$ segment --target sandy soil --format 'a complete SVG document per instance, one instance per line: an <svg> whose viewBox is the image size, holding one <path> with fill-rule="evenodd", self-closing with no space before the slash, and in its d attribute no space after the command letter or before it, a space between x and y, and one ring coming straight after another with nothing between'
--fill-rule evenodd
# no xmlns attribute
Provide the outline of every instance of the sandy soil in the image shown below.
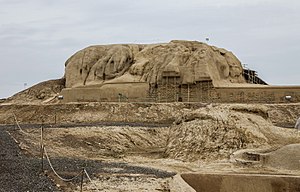
<svg viewBox="0 0 300 192"><path fill-rule="evenodd" d="M105 103L81 104L77 103L65 105L6 105L0 106L0 122L13 122L12 111L15 113L23 131L12 125L9 131L16 140L24 153L33 157L39 157L40 151L40 125L27 123L39 123L37 113L44 118L44 143L50 156L58 167L58 172L65 176L74 175L84 164L92 179L92 183L85 177L83 187L85 191L188 191L174 186L182 181L173 175L188 172L227 172L284 174L299 175L299 165L281 167L271 157L286 157L284 163L294 165L289 160L289 156L297 156L300 150L277 150L284 146L300 143L300 138L296 130L291 128L294 120L299 114L299 104L279 105L216 104L212 105L194 104L157 104ZM80 181L68 183L59 180L47 168L47 175L54 180L62 191L80 191ZM265 164L254 159L255 155L270 156L270 164ZM59 121L55 124L51 124L55 115L59 114ZM105 119L109 124L98 124ZM295 144L291 149L295 149Z"/></svg>

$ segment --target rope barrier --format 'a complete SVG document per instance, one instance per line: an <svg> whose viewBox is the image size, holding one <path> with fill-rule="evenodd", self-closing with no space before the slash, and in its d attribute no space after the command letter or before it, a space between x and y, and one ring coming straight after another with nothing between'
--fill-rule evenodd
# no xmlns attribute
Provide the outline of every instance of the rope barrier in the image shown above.
<svg viewBox="0 0 300 192"><path fill-rule="evenodd" d="M69 182L76 179L77 178L82 174L84 173L81 172L77 175L72 178L68 179L64 178L57 173L54 168L50 160L45 147L44 148L44 153L49 164L52 170L57 177L63 181Z"/></svg>
<svg viewBox="0 0 300 192"><path fill-rule="evenodd" d="M13 112L14 119L16 123L18 128L19 128L21 132L25 134L30 135L30 134L24 131L19 124L17 118L15 114Z"/></svg>
<svg viewBox="0 0 300 192"><path fill-rule="evenodd" d="M90 182L93 184L97 192L100 192L97 187L97 185L93 182L91 178L87 172L86 169L84 169L79 173L75 176L69 179L65 178L64 178L58 174L56 170L54 168L51 162L45 147L43 144L43 132L41 129L41 141L42 159L43 161L44 154L45 154L47 161L51 169L56 176L61 180L67 182L73 181L74 180L80 176L82 176L82 180L83 178L83 174L85 174ZM31 136L31 134L24 131L19 124L17 118L15 114L13 112L14 119L16 123L17 126L21 132L27 135ZM43 168L43 165L42 166Z"/></svg>
<svg viewBox="0 0 300 192"><path fill-rule="evenodd" d="M88 179L94 186L97 191L98 192L99 192L98 187L97 189L98 186L94 183L92 181L89 175L86 170L85 168L84 171Z"/></svg>

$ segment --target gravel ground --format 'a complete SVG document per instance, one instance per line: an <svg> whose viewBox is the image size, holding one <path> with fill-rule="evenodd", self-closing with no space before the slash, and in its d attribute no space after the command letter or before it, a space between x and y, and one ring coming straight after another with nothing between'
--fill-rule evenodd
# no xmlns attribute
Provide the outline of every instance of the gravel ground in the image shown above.
<svg viewBox="0 0 300 192"><path fill-rule="evenodd" d="M9 134L9 130L14 131L16 127L11 126L5 127L0 125L0 192L9 191L9 192L30 191L36 192L45 191L61 191L56 186L45 174L41 174L41 163L40 159L33 157L28 157L24 155L14 140ZM143 175L158 178L165 178L174 176L176 173L155 169L147 167L135 166L126 163L114 162L108 162L89 160L62 158L50 158L51 162L55 170L64 178L71 178L85 168L93 180L98 174L112 174L129 175ZM44 162L44 170L48 173L52 171L45 157ZM79 186L80 179L78 178L72 181L75 185Z"/></svg>
<svg viewBox="0 0 300 192"><path fill-rule="evenodd" d="M39 159L35 158L27 157L22 154L18 146L8 133L6 129L2 128L0 130L0 192L24 192L28 191L33 192L47 192L60 191L52 181L47 177L43 174L41 174L41 164Z"/></svg>

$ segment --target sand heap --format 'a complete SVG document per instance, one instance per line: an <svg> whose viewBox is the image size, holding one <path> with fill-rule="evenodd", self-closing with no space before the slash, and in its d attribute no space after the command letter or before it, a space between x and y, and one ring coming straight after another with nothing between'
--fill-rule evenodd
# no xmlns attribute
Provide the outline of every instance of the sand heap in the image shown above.
<svg viewBox="0 0 300 192"><path fill-rule="evenodd" d="M229 51L195 41L183 41L175 40L168 43L144 45L140 44L99 45L95 46L91 46L77 52L66 61L65 66L66 88L99 84L121 82L147 82L151 84L157 84L161 79L163 73L170 72L180 75L182 83L192 83L206 79L212 79L215 86L231 83L246 83L242 74L243 70L240 61Z"/></svg>

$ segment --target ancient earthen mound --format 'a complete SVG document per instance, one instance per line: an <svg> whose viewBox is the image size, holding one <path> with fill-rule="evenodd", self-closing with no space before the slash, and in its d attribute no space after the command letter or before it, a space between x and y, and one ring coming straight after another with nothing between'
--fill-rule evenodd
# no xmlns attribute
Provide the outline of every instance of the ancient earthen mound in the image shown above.
<svg viewBox="0 0 300 192"><path fill-rule="evenodd" d="M65 89L65 80L63 77L62 79L52 80L45 81L37 84L14 95L6 100L5 103L36 103L49 102L53 101L56 102L58 101L54 98L61 92L64 87Z"/></svg>
<svg viewBox="0 0 300 192"><path fill-rule="evenodd" d="M66 67L65 71L66 83L67 88L89 85L122 82L147 82L150 84L157 84L161 79L163 74L169 73L180 76L183 84L188 83L192 83L207 79L213 80L214 86L223 85L230 83L246 83L243 74L243 70L240 62L231 52L196 41L183 41L175 40L168 43L144 45L140 44L100 45L88 47L76 53L66 61Z"/></svg>

